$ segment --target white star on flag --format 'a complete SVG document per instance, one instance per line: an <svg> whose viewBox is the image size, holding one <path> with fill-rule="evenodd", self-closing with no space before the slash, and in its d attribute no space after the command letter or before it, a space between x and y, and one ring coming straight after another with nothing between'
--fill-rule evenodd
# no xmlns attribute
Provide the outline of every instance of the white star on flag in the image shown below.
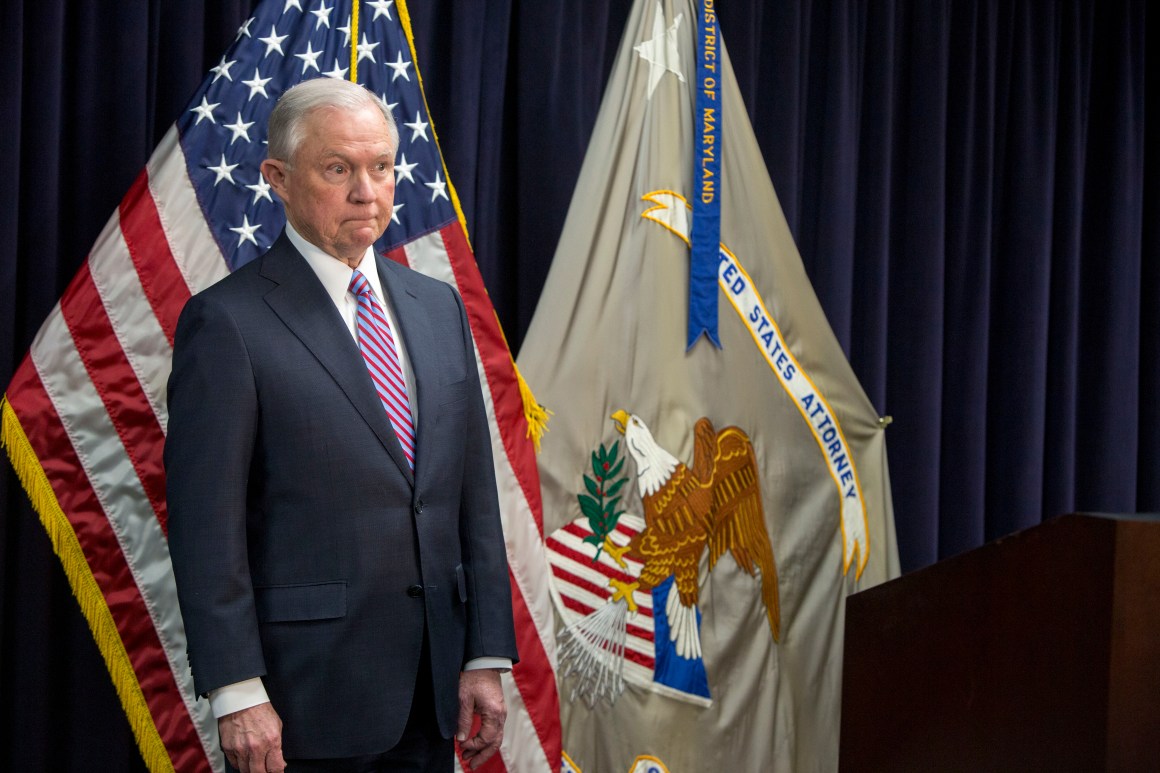
<svg viewBox="0 0 1160 773"><path fill-rule="evenodd" d="M249 29L250 25L254 20L254 17L249 17L238 30L235 40L239 39L243 36L248 37L252 37Z"/></svg>
<svg viewBox="0 0 1160 773"><path fill-rule="evenodd" d="M302 74L306 73L309 68L313 67L317 71L321 71L317 63L317 59L324 51L314 51L310 42L308 40L306 51L301 54L294 54L295 58L300 58L303 62Z"/></svg>
<svg viewBox="0 0 1160 773"><path fill-rule="evenodd" d="M681 70L680 54L677 45L677 32L683 18L683 13L678 15L667 31L664 27L663 10L658 0L653 20L653 37L641 43L634 48L642 59L649 63L649 80L648 95L650 99L666 71L676 75L679 81L685 82L685 78Z"/></svg>
<svg viewBox="0 0 1160 773"><path fill-rule="evenodd" d="M283 15L293 7L300 11L304 10L300 4L300 0L286 0L285 5L283 11Z"/></svg>
<svg viewBox="0 0 1160 773"><path fill-rule="evenodd" d="M398 103L388 103L385 93L380 93L379 98L381 103L385 106L387 110L393 114L394 109Z"/></svg>
<svg viewBox="0 0 1160 773"><path fill-rule="evenodd" d="M334 6L327 8L325 4L325 0L323 0L319 9L313 10L310 13L316 16L316 30L323 26L330 29L330 13L334 10Z"/></svg>
<svg viewBox="0 0 1160 773"><path fill-rule="evenodd" d="M254 184L244 186L255 193L252 204L257 204L258 201L263 198L273 203L273 200L270 194L271 187L266 181L263 176L259 173L258 181Z"/></svg>
<svg viewBox="0 0 1160 773"><path fill-rule="evenodd" d="M236 60L226 61L225 56L223 56L219 64L211 69L215 76L212 81L216 83L219 79L223 77L232 82L232 77L229 72L230 68L236 63Z"/></svg>
<svg viewBox="0 0 1160 773"><path fill-rule="evenodd" d="M375 9L375 13L371 21L377 20L381 15L385 15L388 20L392 20L389 8L394 4L394 0L373 0L366 4Z"/></svg>
<svg viewBox="0 0 1160 773"><path fill-rule="evenodd" d="M275 26L271 25L271 34L267 37L259 38L260 41L266 44L266 50L263 59L275 50L284 57L284 52L281 45L282 41L286 39L289 35L278 35Z"/></svg>
<svg viewBox="0 0 1160 773"><path fill-rule="evenodd" d="M440 197L449 200L446 191L446 183L441 178L441 173L437 171L435 182L428 183L424 183L424 185L432 189L433 193L432 192L431 202L433 202Z"/></svg>
<svg viewBox="0 0 1160 773"><path fill-rule="evenodd" d="M247 102L255 96L260 94L267 99L269 96L265 87L273 78L262 78L259 70L255 67L254 75L251 80L243 80L242 83L251 89Z"/></svg>
<svg viewBox="0 0 1160 773"><path fill-rule="evenodd" d="M323 75L332 78L341 80L345 78L349 68L344 68L340 67L340 61L336 58L334 66L332 70L323 73Z"/></svg>
<svg viewBox="0 0 1160 773"><path fill-rule="evenodd" d="M395 167L396 179L396 184L402 180L406 180L412 183L416 182L411 172L419 164L415 163L407 163L405 154L400 154L399 159L396 163Z"/></svg>
<svg viewBox="0 0 1160 773"><path fill-rule="evenodd" d="M218 166L208 166L207 169L216 173L216 178L214 182L215 187L224 179L228 180L233 185L235 182L232 176L232 170L236 168L240 164L228 164L223 153Z"/></svg>
<svg viewBox="0 0 1160 773"><path fill-rule="evenodd" d="M244 139L248 142L251 142L248 132L249 127L253 126L255 122L244 122L239 111L235 123L223 126L230 130L233 135L230 141L231 146L237 139Z"/></svg>
<svg viewBox="0 0 1160 773"><path fill-rule="evenodd" d="M357 47L358 51L358 62L368 58L372 63L376 63L373 52L376 47L381 44L377 41L372 43L368 41L365 33L362 33L361 40Z"/></svg>
<svg viewBox="0 0 1160 773"><path fill-rule="evenodd" d="M398 212L406 205L403 203L397 203L393 205L393 209L391 219L396 225L401 225L400 221L398 217Z"/></svg>
<svg viewBox="0 0 1160 773"><path fill-rule="evenodd" d="M211 123L217 124L212 112L214 108L218 107L220 103L209 103L203 94L201 104L190 110L198 115L195 125L199 125L203 119L209 119Z"/></svg>
<svg viewBox="0 0 1160 773"><path fill-rule="evenodd" d="M401 50L397 55L397 59L394 63L388 62L386 63L394 72L392 76L392 84L398 77L402 77L407 81L411 81L406 69L411 66L411 62L404 62Z"/></svg>
<svg viewBox="0 0 1160 773"><path fill-rule="evenodd" d="M351 17L348 15L345 26L336 28L336 29L344 34L344 39L343 46L349 46L351 38Z"/></svg>
<svg viewBox="0 0 1160 773"><path fill-rule="evenodd" d="M261 228L260 224L255 224L251 225L248 220L248 216L244 215L242 225L238 227L232 227L228 230L239 234L238 246L248 241L257 246L257 242L254 233Z"/></svg>
<svg viewBox="0 0 1160 773"><path fill-rule="evenodd" d="M429 141L426 134L426 130L429 124L422 121L420 112L416 111L416 116L414 122L404 122L404 126L412 130L411 143L420 137L425 141Z"/></svg>

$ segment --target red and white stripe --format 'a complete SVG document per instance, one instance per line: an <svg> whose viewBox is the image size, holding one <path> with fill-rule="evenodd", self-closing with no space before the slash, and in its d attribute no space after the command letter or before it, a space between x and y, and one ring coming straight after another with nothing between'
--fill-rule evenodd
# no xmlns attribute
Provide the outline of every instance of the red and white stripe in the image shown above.
<svg viewBox="0 0 1160 773"><path fill-rule="evenodd" d="M180 310L193 292L227 274L223 259L199 212L175 132L171 129L98 238L88 258L41 329L6 393L78 541L103 600L112 617L124 649L107 656L127 660L174 770L224 770L213 720L206 701L196 701L185 653L185 640L168 552L162 450L167 419L164 391L171 364L173 333ZM175 232L167 228L170 216L186 217L194 211L201 225L187 223ZM180 243L180 255L194 256L179 266L170 242Z"/></svg>
<svg viewBox="0 0 1160 773"><path fill-rule="evenodd" d="M205 221L188 177L176 129L170 130L94 246L91 254L40 331L6 393L77 539L124 648L105 656L126 660L175 771L224 770L207 701L195 701L167 545L162 449L167 421L165 394L177 318L187 298L229 273ZM455 223L399 250L391 256L457 286L464 299L472 328L490 424L505 532L521 661L504 681L510 711L504 743L490 770L541 771L558 769L561 760L558 698L555 689L555 653L537 470L512 361L461 226Z"/></svg>

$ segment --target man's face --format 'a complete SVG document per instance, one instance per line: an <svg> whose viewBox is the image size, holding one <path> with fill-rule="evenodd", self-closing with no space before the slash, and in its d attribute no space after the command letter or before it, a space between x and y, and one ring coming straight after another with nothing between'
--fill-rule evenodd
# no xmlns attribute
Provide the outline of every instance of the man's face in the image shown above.
<svg viewBox="0 0 1160 773"><path fill-rule="evenodd" d="M393 167L394 151L390 144L386 120L376 108L370 106L353 111L339 108L322 108L311 111L303 119L303 138L289 164L282 160L268 159L262 163L262 172L283 202L288 220L305 239L335 257L355 267L368 247L385 231L392 215L395 180Z"/></svg>

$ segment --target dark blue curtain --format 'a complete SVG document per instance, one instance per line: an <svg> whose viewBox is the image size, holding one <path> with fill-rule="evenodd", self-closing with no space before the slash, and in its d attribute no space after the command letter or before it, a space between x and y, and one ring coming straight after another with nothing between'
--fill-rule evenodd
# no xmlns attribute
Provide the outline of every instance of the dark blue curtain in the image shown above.
<svg viewBox="0 0 1160 773"><path fill-rule="evenodd" d="M1157 81L1145 64L1160 38L1142 0L1034 2L831 2L739 0L718 4L723 34L775 187L823 307L874 405L896 419L887 432L902 566L908 571L1061 513L1077 510L1160 510L1160 262L1159 121L1145 119L1160 103ZM154 146L249 13L250 0L6 1L0 8L0 76L0 385L6 384L32 338ZM518 350L550 263L628 10L629 0L545 3L510 0L413 0L409 5L432 114L468 219L478 260L511 344ZM42 529L5 463L0 499L0 770L139 770L142 765L106 673Z"/></svg>

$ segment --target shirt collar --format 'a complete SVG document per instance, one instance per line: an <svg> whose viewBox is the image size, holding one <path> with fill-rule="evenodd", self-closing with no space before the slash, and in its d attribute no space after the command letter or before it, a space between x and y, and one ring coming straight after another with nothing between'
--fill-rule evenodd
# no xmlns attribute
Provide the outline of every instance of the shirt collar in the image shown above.
<svg viewBox="0 0 1160 773"><path fill-rule="evenodd" d="M293 245L305 259L315 273L334 303L341 308L342 304L350 297L348 290L354 270L346 263L328 254L317 246L309 242L297 232L288 220L285 227L287 236ZM368 247L358 268L368 280L376 297L383 303L386 297L382 288L373 247Z"/></svg>

